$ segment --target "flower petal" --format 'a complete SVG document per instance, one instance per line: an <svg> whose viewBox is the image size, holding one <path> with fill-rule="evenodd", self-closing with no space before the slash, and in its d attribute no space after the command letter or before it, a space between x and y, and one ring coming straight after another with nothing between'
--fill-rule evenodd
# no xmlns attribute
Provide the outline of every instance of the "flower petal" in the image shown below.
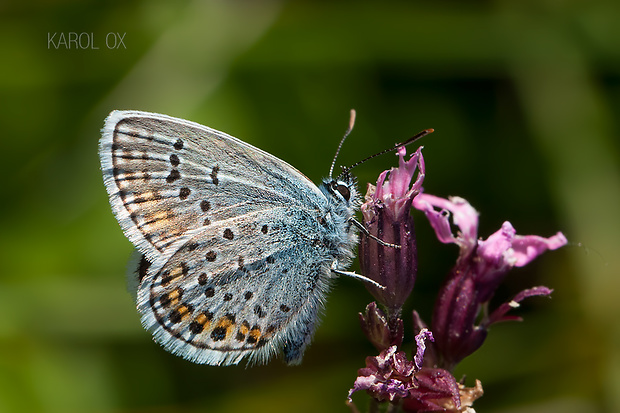
<svg viewBox="0 0 620 413"><path fill-rule="evenodd" d="M504 303L492 312L484 326L487 327L494 323L504 321L520 321L521 317L506 316L507 312L515 308L519 307L519 303L526 298L534 296L549 296L554 290L544 286L539 286L524 290L517 294L511 301Z"/></svg>
<svg viewBox="0 0 620 413"><path fill-rule="evenodd" d="M434 342L435 340L434 336L432 342L425 342L426 347L424 352L424 356L422 366L429 367L436 366L438 363L436 346ZM413 331L417 334L423 329L428 329L427 325L422 319L417 311L413 309L412 313L413 319Z"/></svg>
<svg viewBox="0 0 620 413"><path fill-rule="evenodd" d="M422 147L418 148L412 155L409 160L405 160L406 151L405 147L400 147L397 153L399 157L399 168L392 168L388 171L381 173L377 182L377 188L374 196L385 203L389 203L401 198L408 198L412 195L420 191L425 174L423 157L421 151ZM416 181L411 185L412 179L419 165L420 169ZM387 182L385 180L389 171L389 178Z"/></svg>
<svg viewBox="0 0 620 413"><path fill-rule="evenodd" d="M505 221L500 229L485 240L478 242L477 255L485 262L487 266L497 270L506 267L511 268L516 261L511 250L516 231L509 221Z"/></svg>
<svg viewBox="0 0 620 413"><path fill-rule="evenodd" d="M427 194L421 193L413 199L413 206L425 213L439 240L443 243L457 243L461 248L461 256L466 256L473 250L476 245L478 228L478 213L465 199L458 197L451 197L450 200ZM459 231L456 237L453 235L450 222L450 214L447 212L451 212L453 223L459 227ZM440 208L439 212L434 208Z"/></svg>
<svg viewBox="0 0 620 413"><path fill-rule="evenodd" d="M426 348L426 340L433 342L434 340L432 332L425 328L423 328L415 337L416 346L417 346L416 354L414 357L414 361L416 369L419 370L422 366L424 360L424 355Z"/></svg>
<svg viewBox="0 0 620 413"><path fill-rule="evenodd" d="M559 232L555 235L548 238L533 235L523 236L516 235L512 245L515 257L515 264L513 265L520 267L526 265L539 255L548 250L555 250L567 244L567 240L563 233Z"/></svg>

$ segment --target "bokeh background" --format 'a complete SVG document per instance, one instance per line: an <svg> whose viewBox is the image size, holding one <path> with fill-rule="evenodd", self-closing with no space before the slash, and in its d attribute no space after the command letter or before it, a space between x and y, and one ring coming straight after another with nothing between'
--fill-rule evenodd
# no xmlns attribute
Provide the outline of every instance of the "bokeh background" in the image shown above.
<svg viewBox="0 0 620 413"><path fill-rule="evenodd" d="M287 160L316 182L327 173L334 150L346 127L350 107L358 110L356 128L344 147L338 163L350 164L430 126L437 131L423 140L427 168L426 191L440 196L457 195L467 198L481 213L480 235L486 237L509 219L521 234L551 235L561 229L573 244L561 250L545 254L528 267L514 270L498 293L498 302L529 286L544 284L555 289L552 299L532 298L518 310L526 322L495 325L482 349L459 365L455 376L481 380L486 393L476 404L478 412L620 412L620 207L619 132L620 104L620 3L614 0L579 1L539 0L335 2L323 1L65 1L1 2L0 9L0 134L2 143L0 225L0 412L329 412L346 412L345 397L366 357L376 353L360 331L356 315L372 300L361 283L348 279L337 280L320 327L301 367L287 367L277 359L267 366L222 368L194 365L161 350L141 327L133 303L125 290L124 267L132 249L111 213L99 168L97 145L103 120L112 109L141 109L187 118L227 132ZM408 352L412 347L411 309L415 308L428 319L437 288L456 258L456 248L439 244L425 219L418 213L419 273L417 285L405 311ZM384 155L356 169L362 187L396 162L394 155ZM93 42L80 48L57 45L61 33L92 33ZM361 392L353 398L363 412L369 399Z"/></svg>

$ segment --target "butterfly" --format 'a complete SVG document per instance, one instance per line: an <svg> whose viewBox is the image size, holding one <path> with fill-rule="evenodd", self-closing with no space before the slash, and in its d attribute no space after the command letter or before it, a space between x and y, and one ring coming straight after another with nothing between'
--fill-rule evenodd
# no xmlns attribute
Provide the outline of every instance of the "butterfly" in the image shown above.
<svg viewBox="0 0 620 413"><path fill-rule="evenodd" d="M245 358L254 363L264 363L279 353L287 364L298 364L313 335L334 274L354 276L372 282L357 274L345 271L353 259L361 224L353 218L361 202L354 177L346 170L336 178L332 178L333 162L329 176L317 186L294 167L270 154L227 134L193 122L160 114L137 111L114 111L106 118L99 147L102 172L112 209L124 233L137 249L131 264L130 284L143 325L166 350L193 362L212 365L233 365ZM346 137L352 129L354 111Z"/></svg>

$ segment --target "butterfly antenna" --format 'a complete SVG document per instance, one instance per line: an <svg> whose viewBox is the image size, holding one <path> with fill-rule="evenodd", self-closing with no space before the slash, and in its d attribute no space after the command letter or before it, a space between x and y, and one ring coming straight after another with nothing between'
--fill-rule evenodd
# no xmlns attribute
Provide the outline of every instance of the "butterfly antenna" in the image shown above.
<svg viewBox="0 0 620 413"><path fill-rule="evenodd" d="M339 144L332 162L329 172L329 177L331 178L336 161L342 146L344 142L351 132L354 126L356 114L356 111L353 109L351 109L350 114L349 126Z"/></svg>
<svg viewBox="0 0 620 413"><path fill-rule="evenodd" d="M412 143L429 134L434 132L434 129L427 129L420 132L413 136L407 140L401 143L395 144L394 147L390 148L374 154L346 168L343 168L342 174L346 174L354 168L367 161L376 157L384 154L389 152L397 150L399 147L408 145Z"/></svg>

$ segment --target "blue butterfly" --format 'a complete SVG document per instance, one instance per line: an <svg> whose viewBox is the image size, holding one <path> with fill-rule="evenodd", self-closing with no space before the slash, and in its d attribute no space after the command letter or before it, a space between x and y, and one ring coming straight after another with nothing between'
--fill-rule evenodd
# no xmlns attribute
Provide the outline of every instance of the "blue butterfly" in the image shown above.
<svg viewBox="0 0 620 413"><path fill-rule="evenodd" d="M360 203L355 180L347 170L335 179L330 176L317 186L295 168L274 156L225 133L185 120L158 114L136 111L114 111L106 118L99 149L104 180L113 211L125 234L137 249L132 265L131 285L143 325L165 349L194 362L215 365L237 364L247 356L250 362L263 363L279 352L288 364L299 364L316 327L334 274L347 275L374 282L347 270L354 256L358 228L363 228L353 217ZM347 136L353 126L353 111Z"/></svg>

